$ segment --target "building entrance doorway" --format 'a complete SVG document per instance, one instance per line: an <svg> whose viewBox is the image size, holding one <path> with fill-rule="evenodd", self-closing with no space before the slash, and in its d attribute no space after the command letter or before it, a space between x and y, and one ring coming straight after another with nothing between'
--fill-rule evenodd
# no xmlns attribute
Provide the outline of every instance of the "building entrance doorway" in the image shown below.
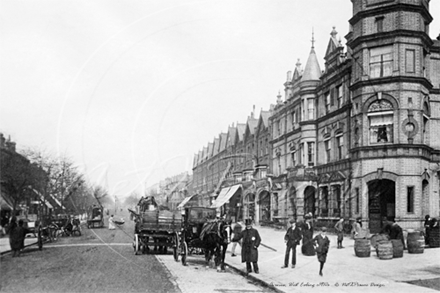
<svg viewBox="0 0 440 293"><path fill-rule="evenodd" d="M314 216L315 216L315 191L316 189L312 186L307 186L304 192L304 212L305 214L310 213Z"/></svg>
<svg viewBox="0 0 440 293"><path fill-rule="evenodd" d="M245 197L243 205L244 205L244 219L250 218L250 219L254 220L255 212L255 195L251 193L250 193L245 196Z"/></svg>
<svg viewBox="0 0 440 293"><path fill-rule="evenodd" d="M262 191L259 195L259 209L260 207L259 214L259 219L260 223L263 222L269 222L270 220L271 209L270 202L270 193L267 191Z"/></svg>
<svg viewBox="0 0 440 293"><path fill-rule="evenodd" d="M383 179L381 180L373 180L368 183L369 205L369 225L370 233L377 233L381 231L382 225L382 219L385 218L392 221L395 217L395 182L387 179Z"/></svg>

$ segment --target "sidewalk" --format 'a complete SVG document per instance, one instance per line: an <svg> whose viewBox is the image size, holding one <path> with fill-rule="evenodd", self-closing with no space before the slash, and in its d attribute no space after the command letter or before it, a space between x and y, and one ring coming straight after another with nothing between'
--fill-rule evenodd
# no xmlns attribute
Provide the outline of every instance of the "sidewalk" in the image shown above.
<svg viewBox="0 0 440 293"><path fill-rule="evenodd" d="M0 238L0 255L6 254L6 253L10 252L9 236L4 236ZM25 240L25 247L31 245L33 245L37 243L37 238L35 237L26 237Z"/></svg>
<svg viewBox="0 0 440 293"><path fill-rule="evenodd" d="M423 254L409 254L406 250L403 257L390 260L380 260L373 249L369 258L360 258L355 256L354 249L354 240L344 236L343 249L337 249L336 235L328 234L330 241L330 248L323 271L324 277L319 276L319 263L316 256L302 256L300 246L297 247L297 261L296 268L290 268L283 269L285 248L284 239L285 231L264 227L256 227L262 239L262 243L259 248L259 262L260 274L250 273L248 277L266 284L272 285L281 292L311 292L324 287L326 292L386 292L394 292L399 293L414 290L418 292L439 292L433 289L402 283L404 281L440 278L440 248L431 248L425 249ZM241 263L241 248L238 244L236 251L237 257L231 257L231 246L229 244L225 262L231 267L239 270L245 275L245 263Z"/></svg>

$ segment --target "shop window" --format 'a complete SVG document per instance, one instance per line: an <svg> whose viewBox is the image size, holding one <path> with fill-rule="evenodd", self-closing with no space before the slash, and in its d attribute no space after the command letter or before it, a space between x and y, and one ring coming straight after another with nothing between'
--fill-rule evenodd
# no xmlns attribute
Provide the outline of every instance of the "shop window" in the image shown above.
<svg viewBox="0 0 440 293"><path fill-rule="evenodd" d="M385 100L379 100L372 103L369 108L368 113L369 123L370 143L374 144L377 143L386 143L393 142L393 109L392 105L389 101Z"/></svg>
<svg viewBox="0 0 440 293"><path fill-rule="evenodd" d="M382 47L374 48L370 50L370 78L376 78L390 76L392 75L393 67L392 65L393 61L393 55L392 46L386 46Z"/></svg>

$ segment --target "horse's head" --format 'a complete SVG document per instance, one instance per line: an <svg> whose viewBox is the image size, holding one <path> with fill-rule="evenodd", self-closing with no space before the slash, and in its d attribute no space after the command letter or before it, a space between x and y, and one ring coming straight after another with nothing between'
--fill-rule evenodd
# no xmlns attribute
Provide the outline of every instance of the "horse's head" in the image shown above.
<svg viewBox="0 0 440 293"><path fill-rule="evenodd" d="M220 234L225 244L227 244L231 243L231 239L232 229L230 224L229 221L226 221L224 220L219 223L220 225Z"/></svg>

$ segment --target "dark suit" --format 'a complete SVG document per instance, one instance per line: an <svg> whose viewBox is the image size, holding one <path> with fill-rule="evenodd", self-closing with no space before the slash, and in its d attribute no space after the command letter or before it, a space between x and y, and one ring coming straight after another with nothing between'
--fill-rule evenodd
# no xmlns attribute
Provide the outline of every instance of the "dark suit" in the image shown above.
<svg viewBox="0 0 440 293"><path fill-rule="evenodd" d="M302 239L301 230L298 226L295 225L294 228L292 226L288 228L288 229L285 235L284 239L286 242L286 248L284 266L287 267L288 265L290 255L290 251L292 251L292 265L296 265L296 246L300 244L300 240Z"/></svg>

